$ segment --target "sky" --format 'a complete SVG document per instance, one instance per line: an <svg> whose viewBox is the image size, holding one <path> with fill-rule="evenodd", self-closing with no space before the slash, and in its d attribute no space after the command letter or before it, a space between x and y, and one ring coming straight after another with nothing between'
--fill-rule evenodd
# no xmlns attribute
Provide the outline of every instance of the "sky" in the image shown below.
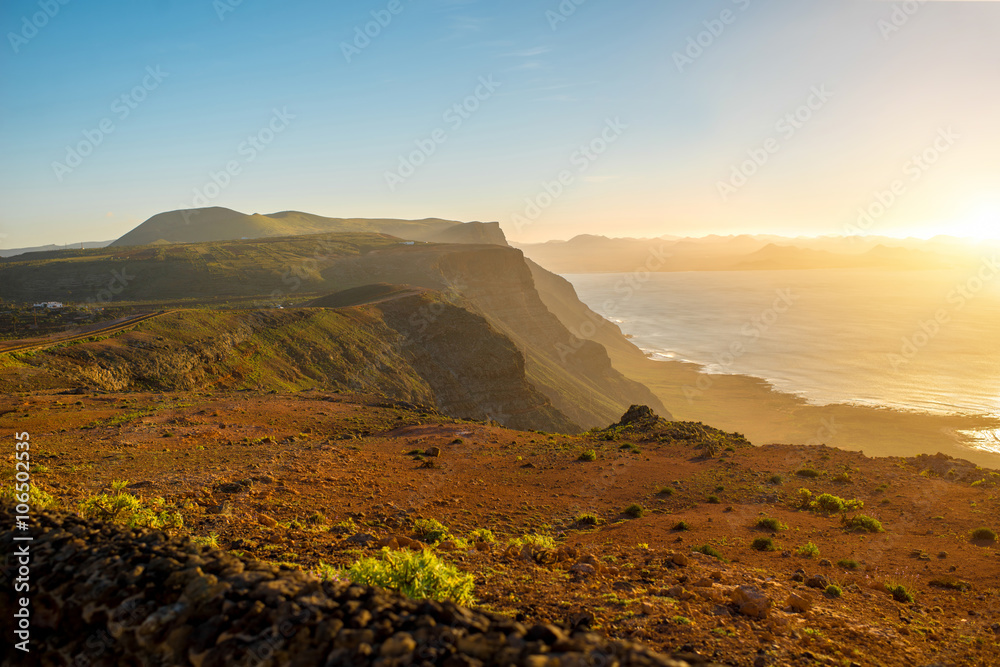
<svg viewBox="0 0 1000 667"><path fill-rule="evenodd" d="M239 0L4 0L0 13L0 248L114 239L160 211L220 205L250 214L297 210L334 217L385 217L499 221L511 241L536 242L588 234L636 236L772 233L791 235L1000 236L1000 3L987 1L882 2L873 0L385 0L347 2Z"/></svg>

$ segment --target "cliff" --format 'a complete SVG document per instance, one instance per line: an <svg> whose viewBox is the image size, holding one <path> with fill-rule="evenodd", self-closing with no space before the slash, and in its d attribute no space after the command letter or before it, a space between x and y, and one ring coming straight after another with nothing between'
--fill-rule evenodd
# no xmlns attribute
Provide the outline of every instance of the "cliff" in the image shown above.
<svg viewBox="0 0 1000 667"><path fill-rule="evenodd" d="M406 283L450 293L480 314L515 343L525 355L527 379L547 397L558 410L585 428L602 426L615 420L632 404L647 404L661 414L670 415L662 404L645 386L626 378L613 367L607 352L601 344L574 336L546 306L536 289L532 273L519 250L496 246L474 246L462 247L429 245L380 248L362 256L344 258L322 273L325 282L347 288L374 282ZM631 345L622 337L618 345Z"/></svg>

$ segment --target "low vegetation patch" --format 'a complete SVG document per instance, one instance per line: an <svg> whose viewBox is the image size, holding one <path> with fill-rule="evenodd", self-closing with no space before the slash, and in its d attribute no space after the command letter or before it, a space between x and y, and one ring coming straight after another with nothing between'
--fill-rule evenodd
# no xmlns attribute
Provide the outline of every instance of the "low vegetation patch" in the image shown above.
<svg viewBox="0 0 1000 667"><path fill-rule="evenodd" d="M798 476L806 478L817 478L821 476L820 472L814 469L808 468L804 468L799 470L794 473Z"/></svg>
<svg viewBox="0 0 1000 667"><path fill-rule="evenodd" d="M673 526L672 530L677 531L691 531L691 525L686 522L682 520Z"/></svg>
<svg viewBox="0 0 1000 667"><path fill-rule="evenodd" d="M452 536L448 528L441 523L434 519L417 519L414 523L414 532L418 537L422 541L434 544L450 539Z"/></svg>
<svg viewBox="0 0 1000 667"><path fill-rule="evenodd" d="M771 517L762 517L757 522L755 527L768 530L775 532L786 530L787 526L781 523L778 519Z"/></svg>
<svg viewBox="0 0 1000 667"><path fill-rule="evenodd" d="M981 527L971 531L971 539L975 541L982 542L995 543L997 540L997 536L995 531L986 527Z"/></svg>
<svg viewBox="0 0 1000 667"><path fill-rule="evenodd" d="M413 599L449 600L467 606L474 601L473 594L474 587L473 576L462 572L441 560L430 550L419 551L383 549L379 557L361 559L348 568L344 573L349 580L357 584L375 586L397 591Z"/></svg>
<svg viewBox="0 0 1000 667"><path fill-rule="evenodd" d="M580 525L587 526L596 526L599 524L600 520L598 516L594 514L590 513L584 513L579 515L575 518L575 522Z"/></svg>
<svg viewBox="0 0 1000 667"><path fill-rule="evenodd" d="M4 503L14 505L26 503L30 506L32 510L42 510L54 507L57 503L56 499L50 494L35 485L30 485L27 491L18 491L13 481L8 485L4 485L0 490L0 503Z"/></svg>
<svg viewBox="0 0 1000 667"><path fill-rule="evenodd" d="M180 513L164 510L165 501L161 498L154 498L148 505L138 497L125 491L128 481L122 480L112 483L110 492L91 496L80 502L79 511L83 517L123 525L129 528L149 528L165 530L183 527L183 519Z"/></svg>
<svg viewBox="0 0 1000 667"><path fill-rule="evenodd" d="M674 491L673 487L663 486L656 491L657 495L668 496L668 497L673 495Z"/></svg>
<svg viewBox="0 0 1000 667"><path fill-rule="evenodd" d="M776 551L777 547L772 539L773 538L761 536L754 539L751 546L754 550L765 552Z"/></svg>
<svg viewBox="0 0 1000 667"><path fill-rule="evenodd" d="M483 528L477 528L470 532L468 538L470 542L477 543L489 543L491 544L496 542L496 538L494 534L491 530Z"/></svg>
<svg viewBox="0 0 1000 667"><path fill-rule="evenodd" d="M520 537L516 537L512 538L508 541L508 545L518 547L528 546L536 550L548 550L556 548L555 540L551 536L538 534L528 534Z"/></svg>
<svg viewBox="0 0 1000 667"><path fill-rule="evenodd" d="M856 515L850 518L843 514L842 523L847 531L878 533L884 532L884 529L880 521L872 517L865 515Z"/></svg>
<svg viewBox="0 0 1000 667"><path fill-rule="evenodd" d="M935 578L929 581L930 586L963 592L971 590L972 586L970 582L964 581L951 576L946 576Z"/></svg>
<svg viewBox="0 0 1000 667"><path fill-rule="evenodd" d="M706 544L698 547L694 547L692 550L696 552L704 554L715 558L721 561L725 562L725 559L720 552L710 545Z"/></svg>
<svg viewBox="0 0 1000 667"><path fill-rule="evenodd" d="M816 545L810 541L804 545L800 546L797 550L798 555L810 558L820 555L820 551L817 545Z"/></svg>
<svg viewBox="0 0 1000 667"><path fill-rule="evenodd" d="M591 462L596 461L597 457L597 453L594 449L586 450L580 454L577 460L584 462Z"/></svg>
<svg viewBox="0 0 1000 667"><path fill-rule="evenodd" d="M859 569L860 565L857 561L850 559L842 559L837 561L837 565L845 569L853 571Z"/></svg>
<svg viewBox="0 0 1000 667"><path fill-rule="evenodd" d="M720 498L716 495L710 495L707 499L707 503L712 504L719 504L721 503Z"/></svg>
<svg viewBox="0 0 1000 667"><path fill-rule="evenodd" d="M646 512L645 508L638 504L632 504L624 509L624 514L634 519L642 517Z"/></svg>
<svg viewBox="0 0 1000 667"><path fill-rule="evenodd" d="M839 598L843 596L843 591L841 587L835 584L831 584L826 587L825 592L828 596L835 598Z"/></svg>
<svg viewBox="0 0 1000 667"><path fill-rule="evenodd" d="M885 588L897 602L913 603L915 599L912 594L904 585L890 582L886 584Z"/></svg>

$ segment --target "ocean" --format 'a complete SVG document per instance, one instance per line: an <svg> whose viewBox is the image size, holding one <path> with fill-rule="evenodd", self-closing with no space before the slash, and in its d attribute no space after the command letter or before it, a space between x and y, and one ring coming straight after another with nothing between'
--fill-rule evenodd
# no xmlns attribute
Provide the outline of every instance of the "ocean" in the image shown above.
<svg viewBox="0 0 1000 667"><path fill-rule="evenodd" d="M1000 277L988 264L963 271L820 270L650 273L632 274L566 274L585 304L619 325L634 343L656 359L697 363L708 374L740 374L762 378L780 391L796 394L813 404L843 403L884 406L909 411L1000 417ZM1000 453L1000 432L973 433L979 448Z"/></svg>

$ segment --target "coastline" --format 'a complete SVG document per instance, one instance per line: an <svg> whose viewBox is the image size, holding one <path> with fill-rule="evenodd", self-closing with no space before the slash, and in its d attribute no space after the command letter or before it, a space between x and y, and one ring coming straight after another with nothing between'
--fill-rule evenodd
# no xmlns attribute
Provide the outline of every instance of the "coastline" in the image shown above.
<svg viewBox="0 0 1000 667"><path fill-rule="evenodd" d="M746 375L714 375L702 373L699 365L688 362L659 360L608 348L615 367L627 377L645 384L671 411L676 420L699 421L723 430L743 433L753 444L823 444L847 450L862 451L868 456L901 457L941 453L993 469L1000 469L1000 455L976 447L974 438L962 432L1000 429L1000 419L984 416L942 415L839 403L824 405L811 404L800 396L775 390L766 380Z"/></svg>

